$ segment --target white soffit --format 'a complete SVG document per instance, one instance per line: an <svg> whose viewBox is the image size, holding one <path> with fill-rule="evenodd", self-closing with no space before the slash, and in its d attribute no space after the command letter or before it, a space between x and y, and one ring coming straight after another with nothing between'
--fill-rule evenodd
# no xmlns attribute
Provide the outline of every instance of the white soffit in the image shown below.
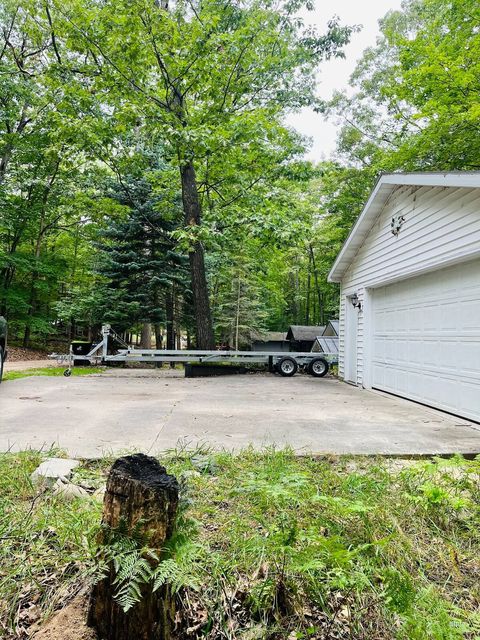
<svg viewBox="0 0 480 640"><path fill-rule="evenodd" d="M443 173L431 172L405 173L384 174L380 176L364 208L343 245L328 275L328 282L340 282L354 257L365 240L379 214L382 210L391 194L398 185L404 186L461 187L469 188L480 187L480 171L460 171Z"/></svg>

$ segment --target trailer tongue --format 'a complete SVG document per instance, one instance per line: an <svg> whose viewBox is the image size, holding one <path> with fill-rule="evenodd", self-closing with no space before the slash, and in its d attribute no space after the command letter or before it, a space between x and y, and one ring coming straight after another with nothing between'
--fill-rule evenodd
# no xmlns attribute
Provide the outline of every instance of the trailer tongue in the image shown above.
<svg viewBox="0 0 480 640"><path fill-rule="evenodd" d="M74 349L74 344L70 345L69 353L65 355L53 354L49 357L56 359L61 363L67 364L68 368L63 372L66 377L71 375L72 366L83 363L102 364L138 362L153 363L173 362L186 363L208 363L263 364L267 366L271 372L277 372L281 375L287 377L293 376L301 366L315 377L324 377L329 370L329 366L335 362L335 354L324 354L320 357L317 353L305 352L270 352L221 350L173 350L141 349L129 346L123 340L109 325L102 325L102 340L93 345L87 353ZM121 347L112 351L112 343L116 344Z"/></svg>

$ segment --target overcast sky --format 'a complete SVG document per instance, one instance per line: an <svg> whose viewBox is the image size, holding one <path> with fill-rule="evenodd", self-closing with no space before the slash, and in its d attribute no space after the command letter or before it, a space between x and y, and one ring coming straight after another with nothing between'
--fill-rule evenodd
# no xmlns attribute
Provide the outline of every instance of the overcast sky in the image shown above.
<svg viewBox="0 0 480 640"><path fill-rule="evenodd" d="M342 24L358 24L363 26L360 32L353 34L350 44L345 48L346 58L325 62L320 68L318 93L323 98L329 98L335 90L341 90L347 87L349 77L355 67L356 62L361 56L363 50L370 46L375 45L376 39L379 34L378 23L379 18L383 17L390 9L399 9L402 0L315 0L316 10L305 13L305 20L324 30L329 19L335 15L339 16ZM327 157L334 151L337 125L325 119L311 110L305 110L300 113L288 117L287 122L302 133L314 139L311 151L307 154L307 158L318 161Z"/></svg>

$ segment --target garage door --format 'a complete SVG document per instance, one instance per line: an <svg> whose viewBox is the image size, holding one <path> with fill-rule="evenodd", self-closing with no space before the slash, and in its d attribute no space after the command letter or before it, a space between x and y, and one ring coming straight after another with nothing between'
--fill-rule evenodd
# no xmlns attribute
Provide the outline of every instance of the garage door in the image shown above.
<svg viewBox="0 0 480 640"><path fill-rule="evenodd" d="M372 387L394 393L480 422L480 259L427 274L374 290L373 295L373 322Z"/></svg>

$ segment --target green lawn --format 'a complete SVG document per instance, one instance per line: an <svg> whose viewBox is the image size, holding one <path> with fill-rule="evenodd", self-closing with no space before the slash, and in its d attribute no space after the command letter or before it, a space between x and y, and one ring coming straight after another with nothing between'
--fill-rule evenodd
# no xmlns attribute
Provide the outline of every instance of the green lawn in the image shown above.
<svg viewBox="0 0 480 640"><path fill-rule="evenodd" d="M33 368L20 371L14 371L4 372L3 381L15 380L26 377L35 376L62 376L67 366L63 367L53 367ZM80 376L104 372L105 368L95 367L77 367L72 369L72 376Z"/></svg>
<svg viewBox="0 0 480 640"><path fill-rule="evenodd" d="M162 460L168 471L177 475L184 487L179 532L173 554L180 612L178 638L242 639L285 638L390 640L472 640L480 638L480 460L468 461L460 458L419 462L360 458L297 458L289 450L256 452L248 450L238 455L203 453L200 459L184 451L172 452ZM28 477L45 454L33 452L0 456L0 620L4 620L4 638L13 639L19 624L25 624L25 613L34 602L39 616L45 616L66 602L94 573L101 505L94 497L66 502L48 492L37 494ZM93 488L102 485L111 460L84 463L76 472L75 480Z"/></svg>

